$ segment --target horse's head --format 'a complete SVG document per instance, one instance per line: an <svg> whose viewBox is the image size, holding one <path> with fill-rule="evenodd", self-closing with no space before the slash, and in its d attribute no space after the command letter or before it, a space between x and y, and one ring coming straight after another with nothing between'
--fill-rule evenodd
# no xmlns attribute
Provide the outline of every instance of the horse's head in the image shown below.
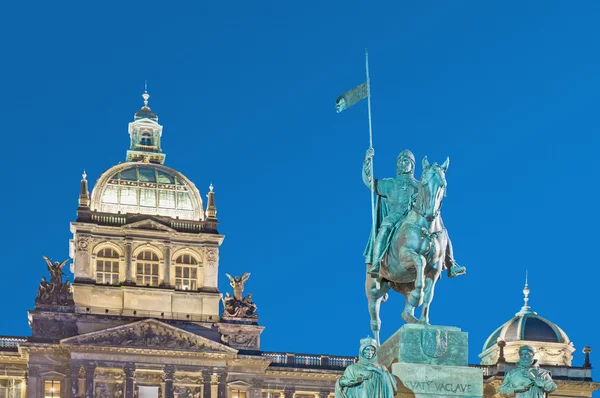
<svg viewBox="0 0 600 398"><path fill-rule="evenodd" d="M423 168L422 175L418 192L418 196L415 210L429 221L433 220L439 215L444 197L446 192L446 184L445 173L449 165L449 158L441 165L434 163L430 164L425 156L422 163Z"/></svg>

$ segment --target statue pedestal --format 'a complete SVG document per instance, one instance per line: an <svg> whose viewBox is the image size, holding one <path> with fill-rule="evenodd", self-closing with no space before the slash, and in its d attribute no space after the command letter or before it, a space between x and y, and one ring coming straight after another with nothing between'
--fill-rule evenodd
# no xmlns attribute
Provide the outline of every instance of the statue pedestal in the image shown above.
<svg viewBox="0 0 600 398"><path fill-rule="evenodd" d="M400 379L397 397L476 397L483 397L483 369L468 367L468 335L459 328L443 326L429 326L413 324L405 324L398 331L382 344L377 353L379 363L391 369L391 373Z"/></svg>

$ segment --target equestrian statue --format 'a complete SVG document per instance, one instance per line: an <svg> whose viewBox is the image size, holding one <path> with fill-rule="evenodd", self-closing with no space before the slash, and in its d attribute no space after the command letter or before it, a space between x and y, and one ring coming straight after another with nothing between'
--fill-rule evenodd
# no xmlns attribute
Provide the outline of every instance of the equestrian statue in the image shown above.
<svg viewBox="0 0 600 398"><path fill-rule="evenodd" d="M433 297L435 285L441 275L442 271L446 269L449 279L466 273L466 268L457 264L454 260L452 246L440 214L442 204L446 191L446 181L445 174L449 165L449 158L441 165L429 162L425 156L422 163L422 177L420 182L413 178L415 162L414 154L407 150L402 151L397 159L397 177L374 180L372 174L372 159L375 153L371 147L365 156L362 173L363 181L377 197L374 213L374 225L368 245L364 253L367 265L366 287L372 331L375 339L379 344L379 332L381 323L379 315L380 304L386 299L388 290L392 289L404 295L407 300L401 317L408 323L416 323L429 324L429 308ZM421 316L418 320L414 314L415 308L422 306Z"/></svg>

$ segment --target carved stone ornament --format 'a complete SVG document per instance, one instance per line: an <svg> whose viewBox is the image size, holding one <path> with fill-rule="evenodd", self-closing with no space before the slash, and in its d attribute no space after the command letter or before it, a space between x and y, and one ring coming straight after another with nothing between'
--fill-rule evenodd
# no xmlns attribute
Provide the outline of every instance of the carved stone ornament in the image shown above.
<svg viewBox="0 0 600 398"><path fill-rule="evenodd" d="M123 372L121 371L114 371L103 369L96 369L94 377L95 380L104 381L108 381L121 382L124 380L125 376Z"/></svg>
<svg viewBox="0 0 600 398"><path fill-rule="evenodd" d="M95 398L106 398L123 397L123 385L115 383L100 383L96 382L95 387L95 395L94 393Z"/></svg>
<svg viewBox="0 0 600 398"><path fill-rule="evenodd" d="M148 372L140 373L142 372L136 372L135 377L136 382L140 382L144 383L155 384L161 383L165 380L162 373Z"/></svg>
<svg viewBox="0 0 600 398"><path fill-rule="evenodd" d="M206 256L207 260L209 263L213 263L217 261L218 259L218 250L219 249L210 247L206 249Z"/></svg>
<svg viewBox="0 0 600 398"><path fill-rule="evenodd" d="M167 350L177 350L197 352L207 352L227 354L235 354L236 350L205 338L153 319L148 319L109 329L72 337L63 341L62 344L121 347L162 349Z"/></svg>
<svg viewBox="0 0 600 398"><path fill-rule="evenodd" d="M184 384L201 384L203 383L203 379L202 377L186 375L175 375L173 379L175 383Z"/></svg>
<svg viewBox="0 0 600 398"><path fill-rule="evenodd" d="M239 334L225 335L225 334L221 336L222 341L227 344L233 347L238 348L258 348L258 335L252 335L240 333Z"/></svg>
<svg viewBox="0 0 600 398"><path fill-rule="evenodd" d="M76 321L55 320L51 319L41 318L38 317L33 320L32 325L32 335L38 337L52 338L59 339L70 337L76 335L78 332Z"/></svg>
<svg viewBox="0 0 600 398"><path fill-rule="evenodd" d="M438 358L443 356L447 352L448 346L448 330L432 329L422 329L422 343L421 345L423 353L431 358Z"/></svg>
<svg viewBox="0 0 600 398"><path fill-rule="evenodd" d="M90 238L87 236L80 236L77 241L77 251L84 252L82 251L87 251L88 248L90 243Z"/></svg>
<svg viewBox="0 0 600 398"><path fill-rule="evenodd" d="M201 391L202 391L200 387L188 386L177 386L174 388L174 392L178 398L201 398Z"/></svg>

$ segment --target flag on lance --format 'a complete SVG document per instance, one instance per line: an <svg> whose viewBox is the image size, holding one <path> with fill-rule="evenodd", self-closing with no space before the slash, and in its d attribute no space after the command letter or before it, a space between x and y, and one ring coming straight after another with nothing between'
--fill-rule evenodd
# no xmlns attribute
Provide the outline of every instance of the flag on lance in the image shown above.
<svg viewBox="0 0 600 398"><path fill-rule="evenodd" d="M337 98L336 103L336 109L337 113L339 113L364 99L368 98L368 82L366 82L344 93Z"/></svg>

